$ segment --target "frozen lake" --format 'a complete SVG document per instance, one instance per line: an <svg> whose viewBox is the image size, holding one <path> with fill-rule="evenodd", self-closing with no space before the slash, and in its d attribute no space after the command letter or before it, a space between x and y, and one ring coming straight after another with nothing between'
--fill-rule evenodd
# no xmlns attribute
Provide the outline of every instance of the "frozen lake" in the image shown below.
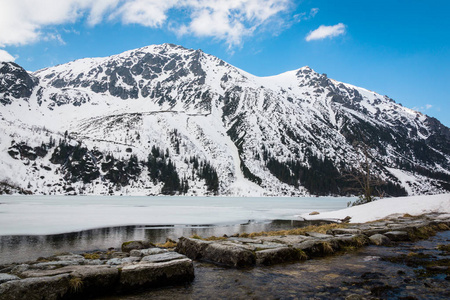
<svg viewBox="0 0 450 300"><path fill-rule="evenodd" d="M137 225L224 225L241 224L250 221L261 222L279 219L284 220L293 220L295 215L316 211L322 212L341 209L346 207L347 202L356 198L336 197L310 197L300 198L278 197L241 198L227 197L175 197L97 196L0 196L0 236L11 235L44 235L65 233L98 228Z"/></svg>
<svg viewBox="0 0 450 300"><path fill-rule="evenodd" d="M210 197L148 197L62 196L0 196L0 264L4 263L34 260L41 256L49 256L59 252L78 252L108 249L110 247L119 247L123 241L147 239L155 243L164 242L167 237L175 240L179 237L197 234L201 236L214 236L231 235L237 233L284 229L302 225L296 221L296 215L313 211L322 212L346 208L347 202L355 198L318 197L302 198L284 198L280 197L256 198Z"/></svg>

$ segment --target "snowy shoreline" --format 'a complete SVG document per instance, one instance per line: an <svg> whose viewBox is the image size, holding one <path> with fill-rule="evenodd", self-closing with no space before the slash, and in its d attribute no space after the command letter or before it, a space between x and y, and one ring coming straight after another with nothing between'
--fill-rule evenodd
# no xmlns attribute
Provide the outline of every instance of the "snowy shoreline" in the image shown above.
<svg viewBox="0 0 450 300"><path fill-rule="evenodd" d="M310 215L307 213L297 215L297 217L307 220L327 220L336 221L341 220L347 217L351 217L350 223L364 223L386 218L393 217L405 214L416 215L420 215L428 213L441 213L443 217L449 217L445 215L450 214L450 193L446 194L432 195L426 195L392 198L385 198L365 204L334 211L325 212L314 215Z"/></svg>

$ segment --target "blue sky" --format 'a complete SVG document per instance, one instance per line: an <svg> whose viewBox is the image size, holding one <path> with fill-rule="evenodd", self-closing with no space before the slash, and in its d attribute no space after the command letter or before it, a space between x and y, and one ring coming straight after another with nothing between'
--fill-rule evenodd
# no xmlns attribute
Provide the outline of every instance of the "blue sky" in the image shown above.
<svg viewBox="0 0 450 300"><path fill-rule="evenodd" d="M450 126L450 95L447 91L450 79L450 1L392 0L388 1L334 0L164 0L1 0L0 5L0 59L10 59L31 71L85 57L107 56L151 44L174 43L188 48L201 49L253 74L261 76L274 75L307 65L320 73L325 73L331 78L366 88L388 96L407 107L413 108L438 119L446 126Z"/></svg>

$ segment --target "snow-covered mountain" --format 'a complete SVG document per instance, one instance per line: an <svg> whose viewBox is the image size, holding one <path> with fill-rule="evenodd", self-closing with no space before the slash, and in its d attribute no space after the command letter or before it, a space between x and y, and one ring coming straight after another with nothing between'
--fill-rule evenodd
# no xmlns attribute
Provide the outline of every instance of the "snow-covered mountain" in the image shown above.
<svg viewBox="0 0 450 300"><path fill-rule="evenodd" d="M353 193L357 183L347 180L370 165L371 175L378 180L377 189L391 195L438 193L450 190L450 130L435 119L404 107L387 97L365 89L336 81L307 67L270 77L254 76L200 50L193 50L170 44L146 47L103 58L87 58L30 73L14 63L0 63L0 178L4 189L25 191L40 194L175 194L202 195L208 194L231 195L316 195Z"/></svg>

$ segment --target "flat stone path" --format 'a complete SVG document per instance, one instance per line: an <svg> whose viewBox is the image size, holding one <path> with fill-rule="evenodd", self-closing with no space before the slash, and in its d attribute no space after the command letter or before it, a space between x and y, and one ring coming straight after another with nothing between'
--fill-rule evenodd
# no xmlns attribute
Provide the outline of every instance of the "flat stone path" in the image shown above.
<svg viewBox="0 0 450 300"><path fill-rule="evenodd" d="M308 232L304 235L294 235L262 236L250 238L231 237L224 239L211 241L193 238L182 237L177 244L176 251L192 259L205 261L227 266L240 268L291 262L330 255L342 250L359 248L370 244L379 245L385 245L401 241L412 241L429 237L437 232L450 229L450 215L430 214L418 217L398 217L376 222L360 224L350 224L345 228L336 228L328 230L326 234L315 232Z"/></svg>

